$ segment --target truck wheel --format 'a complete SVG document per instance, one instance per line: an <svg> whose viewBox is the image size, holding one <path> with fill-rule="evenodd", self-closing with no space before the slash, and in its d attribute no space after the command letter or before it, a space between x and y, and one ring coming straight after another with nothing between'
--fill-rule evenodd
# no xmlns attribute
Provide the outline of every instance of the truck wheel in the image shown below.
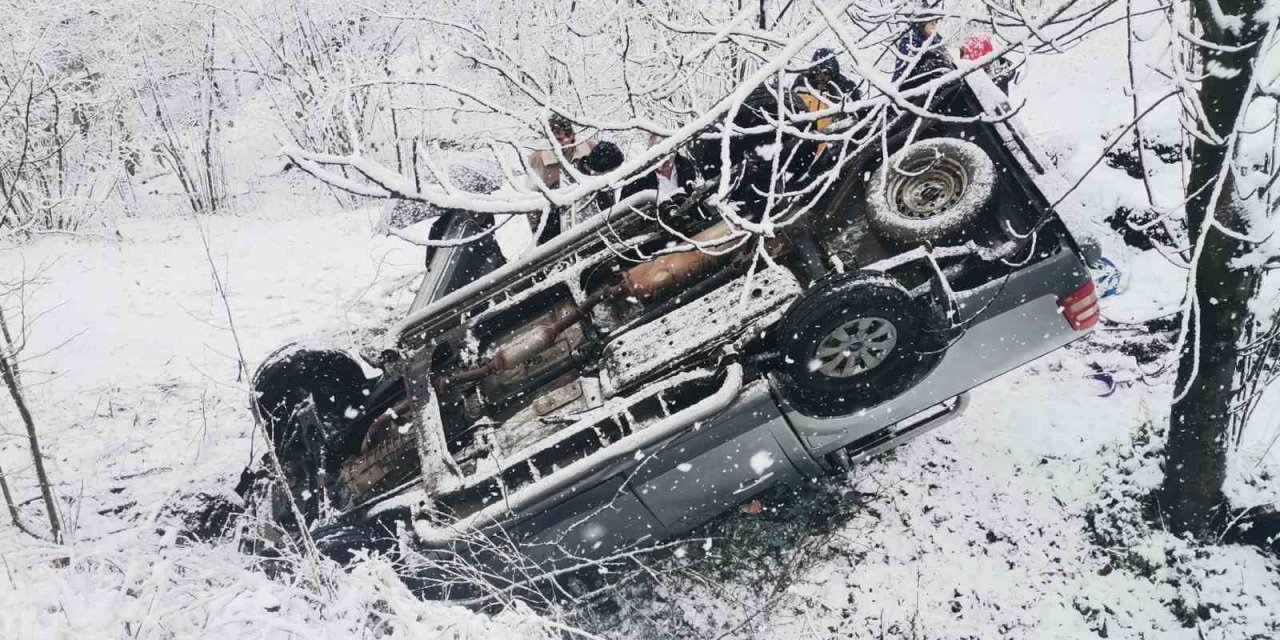
<svg viewBox="0 0 1280 640"><path fill-rule="evenodd" d="M869 185L866 200L869 223L884 237L901 243L922 243L959 232L975 218L993 194L996 177L994 163L988 155L974 143L955 138L933 138L914 143L897 152L874 175Z"/></svg>
<svg viewBox="0 0 1280 640"><path fill-rule="evenodd" d="M365 390L369 385L363 369L351 355L336 349L301 349L291 346L281 350L267 359L254 375L257 410L304 515L309 520L316 516L322 487L321 482L327 477L331 483L337 476L338 464L357 451L364 434L355 425L364 414Z"/></svg>
<svg viewBox="0 0 1280 640"><path fill-rule="evenodd" d="M804 413L815 416L833 416L878 404L899 395L916 384L939 360L943 351L931 347L941 321L940 314L910 298L906 291L890 278L853 274L828 280L813 288L795 302L777 326L778 343L783 357L783 390L788 400Z"/></svg>

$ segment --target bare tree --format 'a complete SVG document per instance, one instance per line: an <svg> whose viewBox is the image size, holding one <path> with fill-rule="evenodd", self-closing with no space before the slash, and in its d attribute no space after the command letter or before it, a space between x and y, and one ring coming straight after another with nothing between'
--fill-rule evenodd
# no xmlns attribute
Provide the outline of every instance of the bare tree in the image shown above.
<svg viewBox="0 0 1280 640"><path fill-rule="evenodd" d="M221 117L223 96L217 78L217 21L211 16L207 21L205 42L196 70L178 79L154 69L149 58L144 57L143 66L147 72L137 93L138 108L151 115L157 139L154 146L158 163L178 180L187 205L194 214L217 213L227 201L227 189L220 141Z"/></svg>
<svg viewBox="0 0 1280 640"><path fill-rule="evenodd" d="M94 30L107 28L116 14L105 12L83 13L74 5L0 8L0 18L13 45L0 50L0 228L7 233L29 233L49 230L72 231L99 218L106 205L120 196L118 188L130 162L128 120L122 117L121 88L127 78L125 61L110 52L115 42L100 37Z"/></svg>
<svg viewBox="0 0 1280 640"><path fill-rule="evenodd" d="M31 317L26 311L28 289L37 279L24 270L15 282L4 284L5 293L0 299L0 377L3 381L25 430L28 452L32 460L40 493L47 515L52 539L56 542L62 542L62 530L60 514L47 471L40 443L38 430L28 405L20 366L22 354L26 347ZM25 531L30 531L22 522L18 509L12 498L7 480L0 471L0 484L14 525ZM15 299L19 319L17 325L12 327L5 306Z"/></svg>
<svg viewBox="0 0 1280 640"><path fill-rule="evenodd" d="M1259 155L1250 143L1258 137L1271 141L1276 127L1275 98L1257 85L1255 71L1261 56L1276 51L1275 18L1264 24L1259 13L1263 3L1253 0L1226 0L1221 3L1192 1L1189 27L1177 30L1186 49L1177 56L1183 66L1174 72L1184 84L1184 125L1191 142L1185 211L1192 252L1178 374L1166 452L1165 479L1160 494L1162 515L1172 531L1208 538L1222 522L1226 506L1222 490L1226 474L1229 434L1249 414L1238 405L1240 391L1249 388L1246 337L1257 334L1249 327L1271 319L1249 309L1262 281L1263 267L1260 260L1244 260L1260 242L1251 236L1268 213L1274 213L1275 149ZM1246 123L1251 112L1269 108L1269 120Z"/></svg>
<svg viewBox="0 0 1280 640"><path fill-rule="evenodd" d="M15 527L22 528L22 524L17 504L14 499L8 483L7 477L3 468L0 466L0 494L2 494L8 512L12 523Z"/></svg>
<svg viewBox="0 0 1280 640"><path fill-rule="evenodd" d="M433 14L377 14L382 19L424 23L456 43L449 55L484 74L484 81L464 85L442 74L421 73L406 77L355 78L328 100L343 105L349 95L378 90L419 91L420 99L444 103L440 108L473 124L466 141L449 147L488 157L504 178L503 189L493 194L471 192L450 183L442 144L416 146L408 171L396 171L372 148L358 142L349 153L328 153L296 143L283 150L295 164L332 186L361 196L397 198L491 214L542 212L579 203L594 192L617 188L696 140L719 140L719 182L713 200L732 229L733 242L770 237L799 218L856 161L865 158L902 113L938 117L926 104L943 87L1011 52L1044 43L1045 27L1061 26L1070 40L1076 23L1092 18L1092 11L1071 11L1076 2L1069 0L1029 21L992 2L984 6L984 19L1009 28L1010 39L994 52L919 86L904 90L884 79L886 41L891 42L916 16L910 9L855 2L809 3L778 15L788 21L767 32L755 27L759 7L724 7L720 22L679 12L675 3L612 6L623 19L563 45L600 54L614 63L592 65L611 72L583 72L559 58L552 46L512 37L473 20L449 20ZM551 138L544 121L548 113L564 116L585 130L616 135L657 134L666 139L604 176L582 176L571 170L574 186L550 190L539 185L514 149L532 140ZM729 152L735 138L767 137L828 142L837 150L833 162L798 191L782 190L767 194L763 212L750 221L729 204L736 184ZM805 114L782 105L772 123L749 129L734 124L752 90L769 83L784 91L785 74L809 65L808 52L820 38L839 43L865 89L863 98ZM800 170L801 159L783 156L768 163L774 179ZM813 129L815 120L842 114L844 123L825 132Z"/></svg>

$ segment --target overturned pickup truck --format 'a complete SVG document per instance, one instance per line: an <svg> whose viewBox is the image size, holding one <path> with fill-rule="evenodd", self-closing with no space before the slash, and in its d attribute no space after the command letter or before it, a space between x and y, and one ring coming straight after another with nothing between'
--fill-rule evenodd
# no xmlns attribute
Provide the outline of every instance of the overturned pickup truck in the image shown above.
<svg viewBox="0 0 1280 640"><path fill-rule="evenodd" d="M265 423L294 500L275 499L273 517L285 533L309 529L320 551L344 560L356 549L457 549L469 539L502 540L532 562L547 565L609 556L680 534L774 486L841 469L926 432L963 410L967 390L1079 338L1096 322L1098 306L1081 251L1049 203L1064 189L1014 120L917 119L909 115L884 135L885 145L848 164L838 183L799 219L753 251L713 250L729 231L723 221L683 215L691 202L659 223L650 191L634 195L506 266L492 240L432 250L416 302L394 332L395 347L372 363L381 373L341 351L288 348L272 356L256 373L257 410ZM971 116L1009 108L988 78L976 73L931 107L952 115ZM474 216L452 215L436 223L443 238L469 238L483 228Z"/></svg>

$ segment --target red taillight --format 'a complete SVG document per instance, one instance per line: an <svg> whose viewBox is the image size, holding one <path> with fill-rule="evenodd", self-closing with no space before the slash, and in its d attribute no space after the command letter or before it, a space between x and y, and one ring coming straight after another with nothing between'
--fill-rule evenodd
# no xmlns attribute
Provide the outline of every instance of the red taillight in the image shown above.
<svg viewBox="0 0 1280 640"><path fill-rule="evenodd" d="M1095 293L1095 288L1093 280L1088 280L1085 284L1074 291L1059 299L1058 303L1067 321L1072 329L1079 331L1087 330L1097 323L1099 316L1099 303Z"/></svg>

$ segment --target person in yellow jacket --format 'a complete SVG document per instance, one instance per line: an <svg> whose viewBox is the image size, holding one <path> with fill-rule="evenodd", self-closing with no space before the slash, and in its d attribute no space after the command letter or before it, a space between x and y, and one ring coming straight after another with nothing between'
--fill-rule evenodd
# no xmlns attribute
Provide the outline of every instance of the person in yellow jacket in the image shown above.
<svg viewBox="0 0 1280 640"><path fill-rule="evenodd" d="M810 67L796 79L793 89L807 113L828 109L859 100L860 96L857 84L841 74L835 51L829 48L819 48L814 53ZM818 119L813 125L815 130L821 132L828 131L836 116L828 116ZM827 145L823 141L817 145L816 155L821 156Z"/></svg>

